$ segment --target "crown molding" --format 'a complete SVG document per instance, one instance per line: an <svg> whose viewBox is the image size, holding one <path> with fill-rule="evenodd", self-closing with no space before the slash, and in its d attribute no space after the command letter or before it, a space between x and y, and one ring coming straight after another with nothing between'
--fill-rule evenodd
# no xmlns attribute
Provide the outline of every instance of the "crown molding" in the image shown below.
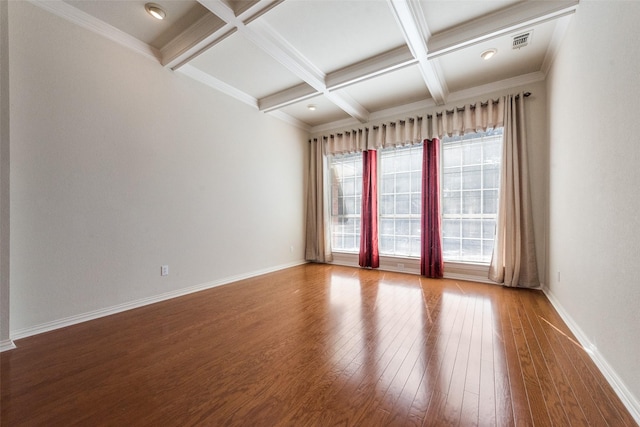
<svg viewBox="0 0 640 427"><path fill-rule="evenodd" d="M279 110L275 110L265 113L287 123L296 127L306 132L311 132L311 126Z"/></svg>
<svg viewBox="0 0 640 427"><path fill-rule="evenodd" d="M454 102L486 95L495 92L497 92L538 82L545 80L546 74L541 71L530 73L514 77L471 88L458 91L451 94L448 101L450 102Z"/></svg>
<svg viewBox="0 0 640 427"><path fill-rule="evenodd" d="M61 0L27 0L32 4L37 6L53 14L115 42L144 56L155 61L160 62L162 56L159 50L120 30L80 10Z"/></svg>
<svg viewBox="0 0 640 427"><path fill-rule="evenodd" d="M447 104L468 99L479 98L486 95L542 81L546 78L546 74L540 71L519 76L451 93L448 98ZM371 113L369 122L364 125L373 125L378 124L386 120L394 120L408 115L421 114L431 111L440 105L436 104L432 98L420 101L374 112ZM312 127L310 133L313 135L326 132L343 130L355 126L361 126L364 124L356 122L352 119L346 119Z"/></svg>
<svg viewBox="0 0 640 427"><path fill-rule="evenodd" d="M572 15L560 17L557 21L550 41L543 61L541 69L545 74L545 75L549 73L551 66L557 55L562 41L563 40L570 22Z"/></svg>

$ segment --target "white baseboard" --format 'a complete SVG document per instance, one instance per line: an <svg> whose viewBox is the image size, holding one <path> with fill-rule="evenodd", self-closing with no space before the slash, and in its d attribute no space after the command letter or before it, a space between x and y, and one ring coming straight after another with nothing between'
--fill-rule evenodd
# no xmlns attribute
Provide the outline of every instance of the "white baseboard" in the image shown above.
<svg viewBox="0 0 640 427"><path fill-rule="evenodd" d="M254 277L308 263L302 260L291 263L251 272L193 286L117 305L44 323L33 327L25 328L13 331L10 334L12 340L16 340L80 323L133 309L174 298L200 291Z"/></svg>
<svg viewBox="0 0 640 427"><path fill-rule="evenodd" d="M584 348L594 362L635 420L640 426L640 402L636 396L630 391L624 382L613 368L602 355L594 344L589 340L587 336L573 319L566 311L547 287L543 291L553 306Z"/></svg>
<svg viewBox="0 0 640 427"><path fill-rule="evenodd" d="M8 339L6 340L4 340L0 341L0 352L3 352L8 350L15 349L16 347L12 340Z"/></svg>

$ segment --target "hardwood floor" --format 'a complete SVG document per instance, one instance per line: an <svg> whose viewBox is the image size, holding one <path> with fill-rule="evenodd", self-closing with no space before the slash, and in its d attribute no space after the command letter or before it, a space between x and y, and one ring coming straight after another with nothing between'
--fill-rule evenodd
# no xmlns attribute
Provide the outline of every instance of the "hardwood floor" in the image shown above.
<svg viewBox="0 0 640 427"><path fill-rule="evenodd" d="M449 280L431 280L412 275L321 265L308 264L20 340L17 349L1 353L1 425L6 426L321 426L346 425L469 426L553 425L562 426L636 426L635 422L541 292Z"/></svg>

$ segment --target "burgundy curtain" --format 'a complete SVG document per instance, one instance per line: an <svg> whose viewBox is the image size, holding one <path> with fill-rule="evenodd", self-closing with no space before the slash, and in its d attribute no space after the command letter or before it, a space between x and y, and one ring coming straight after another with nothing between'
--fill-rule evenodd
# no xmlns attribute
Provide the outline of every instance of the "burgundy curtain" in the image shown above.
<svg viewBox="0 0 640 427"><path fill-rule="evenodd" d="M368 267L375 268L379 267L378 235L377 204L377 152L374 150L363 151L363 187L362 196L360 240L359 265L362 267Z"/></svg>
<svg viewBox="0 0 640 427"><path fill-rule="evenodd" d="M439 140L435 138L432 140L425 140L423 144L422 182L421 247L421 274L431 278L442 278L444 269L442 254L441 223L440 212L439 177Z"/></svg>

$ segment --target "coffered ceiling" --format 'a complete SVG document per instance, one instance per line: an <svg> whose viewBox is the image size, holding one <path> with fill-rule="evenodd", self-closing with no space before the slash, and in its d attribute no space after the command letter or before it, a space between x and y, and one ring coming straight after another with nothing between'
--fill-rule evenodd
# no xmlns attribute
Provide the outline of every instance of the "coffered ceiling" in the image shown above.
<svg viewBox="0 0 640 427"><path fill-rule="evenodd" d="M257 109L310 130L329 123L354 121L367 122L383 112L409 104L440 105L485 89L497 89L544 78L568 21L578 6L578 1L384 0L153 0L167 13L164 20L156 20L145 12L145 1L125 0L30 0L35 4L152 58L163 66L182 73ZM514 36L529 34L526 45L514 49ZM481 59L481 52L494 48L498 52L489 60Z"/></svg>

